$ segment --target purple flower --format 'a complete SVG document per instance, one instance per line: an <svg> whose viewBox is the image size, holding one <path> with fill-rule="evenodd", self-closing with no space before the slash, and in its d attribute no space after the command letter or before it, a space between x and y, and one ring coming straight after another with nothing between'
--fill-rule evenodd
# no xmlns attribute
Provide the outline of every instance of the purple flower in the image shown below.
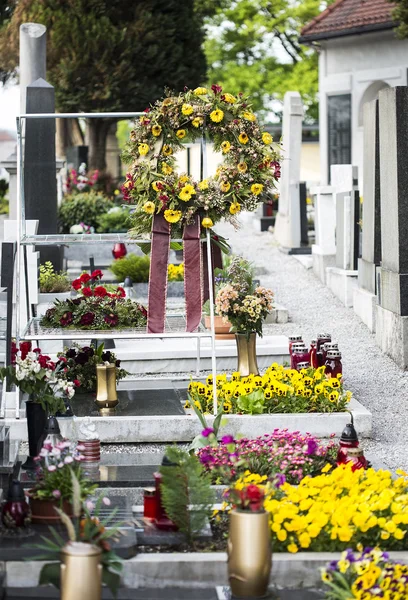
<svg viewBox="0 0 408 600"><path fill-rule="evenodd" d="M111 500L109 498L105 497L104 497L102 501L105 506L110 506L111 504Z"/></svg>
<svg viewBox="0 0 408 600"><path fill-rule="evenodd" d="M276 478L276 487L280 487L286 482L286 478L284 474L283 473L279 473Z"/></svg>
<svg viewBox="0 0 408 600"><path fill-rule="evenodd" d="M227 435L222 437L221 442L224 444L230 444L235 443L234 437L231 435Z"/></svg>
<svg viewBox="0 0 408 600"><path fill-rule="evenodd" d="M209 437L210 434L214 433L214 429L212 428L205 428L201 433L202 437Z"/></svg>
<svg viewBox="0 0 408 600"><path fill-rule="evenodd" d="M318 444L315 439L309 439L306 453L308 455L314 454L315 453L317 448L318 448Z"/></svg>
<svg viewBox="0 0 408 600"><path fill-rule="evenodd" d="M56 489L54 490L53 490L52 494L54 498L59 499L61 497L61 493L60 490Z"/></svg>

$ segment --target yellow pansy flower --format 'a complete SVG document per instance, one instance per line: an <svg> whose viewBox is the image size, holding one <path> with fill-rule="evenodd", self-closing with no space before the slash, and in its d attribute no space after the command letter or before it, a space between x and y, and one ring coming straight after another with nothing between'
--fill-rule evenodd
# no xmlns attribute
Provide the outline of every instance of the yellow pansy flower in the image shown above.
<svg viewBox="0 0 408 600"><path fill-rule="evenodd" d="M247 144L249 140L248 136L245 132L241 132L238 138L240 143L245 145L246 144Z"/></svg>
<svg viewBox="0 0 408 600"><path fill-rule="evenodd" d="M157 124L152 126L152 132L153 136L157 137L160 136L160 135L162 131L162 127L159 125Z"/></svg>
<svg viewBox="0 0 408 600"><path fill-rule="evenodd" d="M224 112L220 109L216 109L210 113L210 118L213 122L218 123L222 121L224 117Z"/></svg>
<svg viewBox="0 0 408 600"><path fill-rule="evenodd" d="M139 155L144 156L149 152L149 148L148 144L144 143L142 143L138 145L138 149Z"/></svg>
<svg viewBox="0 0 408 600"><path fill-rule="evenodd" d="M164 211L164 219L170 223L176 223L181 219L182 213L181 211L173 210L168 209Z"/></svg>
<svg viewBox="0 0 408 600"><path fill-rule="evenodd" d="M143 210L148 214L153 214L155 211L155 204L151 201L147 201L143 206Z"/></svg>
<svg viewBox="0 0 408 600"><path fill-rule="evenodd" d="M213 226L213 222L210 217L206 217L202 219L202 226L205 228L211 228Z"/></svg>
<svg viewBox="0 0 408 600"><path fill-rule="evenodd" d="M264 188L263 184L259 184L255 183L256 184L252 184L251 188L251 192L256 196L262 193L262 192Z"/></svg>
<svg viewBox="0 0 408 600"><path fill-rule="evenodd" d="M188 103L186 103L182 105L182 107L181 111L183 115L188 116L193 113L194 109L192 105Z"/></svg>
<svg viewBox="0 0 408 600"><path fill-rule="evenodd" d="M271 134L267 132L263 132L262 135L262 141L267 145L271 144L273 140L273 138Z"/></svg>
<svg viewBox="0 0 408 600"><path fill-rule="evenodd" d="M231 145L229 141L223 141L221 145L222 153L226 154L227 153L230 151Z"/></svg>
<svg viewBox="0 0 408 600"><path fill-rule="evenodd" d="M194 89L194 94L197 95L203 95L207 94L207 88L203 87L198 87Z"/></svg>

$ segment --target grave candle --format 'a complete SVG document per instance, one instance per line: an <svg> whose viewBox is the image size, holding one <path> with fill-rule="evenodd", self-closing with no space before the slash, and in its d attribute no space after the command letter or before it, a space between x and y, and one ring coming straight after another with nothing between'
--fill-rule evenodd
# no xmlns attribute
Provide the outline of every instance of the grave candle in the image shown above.
<svg viewBox="0 0 408 600"><path fill-rule="evenodd" d="M144 518L151 520L155 520L157 515L157 504L156 491L154 487L144 488Z"/></svg>

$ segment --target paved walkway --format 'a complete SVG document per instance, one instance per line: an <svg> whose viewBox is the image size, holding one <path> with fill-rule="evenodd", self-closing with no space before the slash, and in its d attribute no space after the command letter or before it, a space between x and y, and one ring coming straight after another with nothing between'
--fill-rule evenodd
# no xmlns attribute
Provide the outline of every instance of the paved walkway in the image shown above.
<svg viewBox="0 0 408 600"><path fill-rule="evenodd" d="M229 225L216 226L219 233L228 237L234 253L243 255L257 266L265 269L265 273L259 276L262 284L274 290L276 302L286 307L289 312L289 323L282 325L269 325L264 332L289 335L301 333L307 343L321 331L331 333L333 341L338 341L343 358L344 376L346 388L352 390L356 398L373 413L373 441L363 443L364 447L377 463L392 469L401 468L408 470L408 454L406 450L408 431L408 373L401 371L393 361L382 353L376 345L374 337L350 308L346 308L315 276L312 270L306 270L296 259L280 252L272 234L268 232L259 233L259 220L246 219L245 214L242 228L237 232Z"/></svg>

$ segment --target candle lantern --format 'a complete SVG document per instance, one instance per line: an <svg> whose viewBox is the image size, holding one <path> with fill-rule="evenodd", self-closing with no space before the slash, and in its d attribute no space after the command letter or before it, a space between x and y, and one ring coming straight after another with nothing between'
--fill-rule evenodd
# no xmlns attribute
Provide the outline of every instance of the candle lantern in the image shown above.
<svg viewBox="0 0 408 600"><path fill-rule="evenodd" d="M6 529L13 529L27 527L31 521L31 513L30 508L26 500L21 483L17 480L13 480L9 488L7 498L1 510L1 520Z"/></svg>
<svg viewBox="0 0 408 600"><path fill-rule="evenodd" d="M116 242L118 243L115 243L112 252L112 254L115 260L125 257L127 253L126 245L123 243Z"/></svg>
<svg viewBox="0 0 408 600"><path fill-rule="evenodd" d="M359 448L349 448L347 451L347 456L344 464L352 463L352 471L354 472L355 470L368 468L368 464L362 449L358 447Z"/></svg>
<svg viewBox="0 0 408 600"><path fill-rule="evenodd" d="M351 422L346 425L341 435L339 445L339 449L337 457L337 465L344 464L347 462L348 450L355 448L359 448L359 442L356 430L354 426L354 422L353 415L351 415Z"/></svg>
<svg viewBox="0 0 408 600"><path fill-rule="evenodd" d="M156 527L161 530L174 531L178 530L177 526L168 516L163 505L161 497L161 492L162 474L159 472L154 473L156 496L156 517L154 522ZM177 466L169 460L165 455L162 461L162 468L172 467L173 466Z"/></svg>

